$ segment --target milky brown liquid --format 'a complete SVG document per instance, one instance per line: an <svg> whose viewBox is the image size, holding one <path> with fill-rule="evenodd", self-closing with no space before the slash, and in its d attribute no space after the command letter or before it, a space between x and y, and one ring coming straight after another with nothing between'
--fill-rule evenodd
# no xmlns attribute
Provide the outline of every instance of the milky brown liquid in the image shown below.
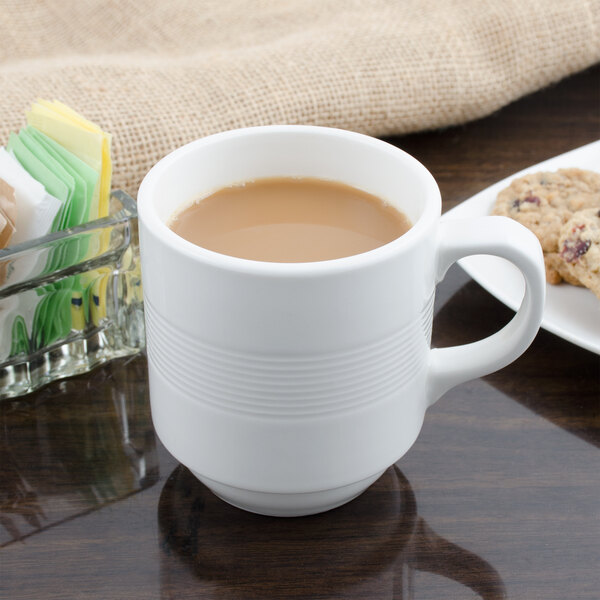
<svg viewBox="0 0 600 600"><path fill-rule="evenodd" d="M222 254L259 261L292 263L320 261L339 258L366 252L396 239L408 230L411 225L406 216L377 197L340 183L308 178L268 178L222 189L195 203L173 217L169 223L171 229L185 239L197 245Z"/></svg>

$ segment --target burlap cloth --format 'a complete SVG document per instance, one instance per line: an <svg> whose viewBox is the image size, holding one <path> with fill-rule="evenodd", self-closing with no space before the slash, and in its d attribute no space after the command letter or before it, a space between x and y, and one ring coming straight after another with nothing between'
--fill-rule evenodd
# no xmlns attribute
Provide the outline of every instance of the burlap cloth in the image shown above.
<svg viewBox="0 0 600 600"><path fill-rule="evenodd" d="M224 0L0 0L0 145L7 141L8 133L24 124L24 112L37 97L62 100L113 134L114 185L135 193L144 174L158 159L181 144L216 131L257 124L298 123L334 126L381 136L452 125L484 116L517 98L600 61L600 0L266 0L262 1Z"/></svg>

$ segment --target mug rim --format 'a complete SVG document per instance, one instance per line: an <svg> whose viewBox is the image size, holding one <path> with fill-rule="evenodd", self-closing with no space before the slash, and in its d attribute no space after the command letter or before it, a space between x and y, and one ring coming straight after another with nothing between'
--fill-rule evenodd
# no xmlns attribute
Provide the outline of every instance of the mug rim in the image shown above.
<svg viewBox="0 0 600 600"><path fill-rule="evenodd" d="M205 136L183 145L161 158L148 172L143 179L138 191L137 200L139 221L165 244L175 251L222 269L241 272L281 276L297 276L346 271L383 261L417 243L421 236L441 214L441 193L433 176L426 167L415 158L401 149L380 139L360 133L331 127L307 125L267 125L233 129ZM153 191L156 181L178 160L201 147L226 140L249 136L259 136L266 133L301 133L324 136L332 136L382 149L409 164L412 169L419 172L426 189L426 199L422 214L409 230L394 240L365 252L328 260L305 262L273 262L253 260L219 253L195 244L183 238L169 228L153 208Z"/></svg>

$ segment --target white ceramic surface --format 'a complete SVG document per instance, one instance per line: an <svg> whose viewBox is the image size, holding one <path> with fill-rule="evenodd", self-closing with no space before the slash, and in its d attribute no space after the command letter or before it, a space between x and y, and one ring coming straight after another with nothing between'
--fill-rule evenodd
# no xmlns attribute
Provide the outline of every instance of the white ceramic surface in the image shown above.
<svg viewBox="0 0 600 600"><path fill-rule="evenodd" d="M541 327L571 342L600 355L600 301L590 290L565 284L559 285L547 285L546 302ZM490 214L499 191L508 186L513 179L529 173L544 171L552 171L562 168L576 167L600 172L600 141L596 141L530 167L502 180L480 192L443 215L442 220L477 217ZM518 309L524 290L524 282L518 270L510 263L498 257L484 256L471 256L459 261L460 266L483 287L505 304L514 310Z"/></svg>
<svg viewBox="0 0 600 600"><path fill-rule="evenodd" d="M278 515L298 515L323 511L354 498L409 449L420 431L426 409L453 385L503 367L521 354L535 336L541 318L545 289L541 250L533 234L510 219L490 217L440 224L441 199L434 179L419 162L394 146L360 134L327 128L296 126L271 126L230 131L198 140L163 158L144 179L138 197L151 404L155 429L167 449L221 497L249 511ZM251 261L218 254L194 245L176 235L165 224L175 210L223 186L267 176L308 176L340 181L378 195L405 212L414 225L403 237L370 252L331 261L288 264ZM489 338L466 346L429 350L435 286L452 263L464 256L479 253L497 254L516 262L528 282L528 293L512 322Z"/></svg>

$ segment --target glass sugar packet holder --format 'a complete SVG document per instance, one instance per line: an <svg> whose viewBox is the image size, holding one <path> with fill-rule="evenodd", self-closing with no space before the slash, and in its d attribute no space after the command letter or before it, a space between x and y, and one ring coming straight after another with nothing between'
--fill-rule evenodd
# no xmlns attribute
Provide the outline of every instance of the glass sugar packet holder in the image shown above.
<svg viewBox="0 0 600 600"><path fill-rule="evenodd" d="M139 261L136 202L124 192L117 189L111 195L108 216L79 226L0 250L0 400L26 394L52 381L89 371L98 365L115 358L139 353L145 346L141 276Z"/></svg>

